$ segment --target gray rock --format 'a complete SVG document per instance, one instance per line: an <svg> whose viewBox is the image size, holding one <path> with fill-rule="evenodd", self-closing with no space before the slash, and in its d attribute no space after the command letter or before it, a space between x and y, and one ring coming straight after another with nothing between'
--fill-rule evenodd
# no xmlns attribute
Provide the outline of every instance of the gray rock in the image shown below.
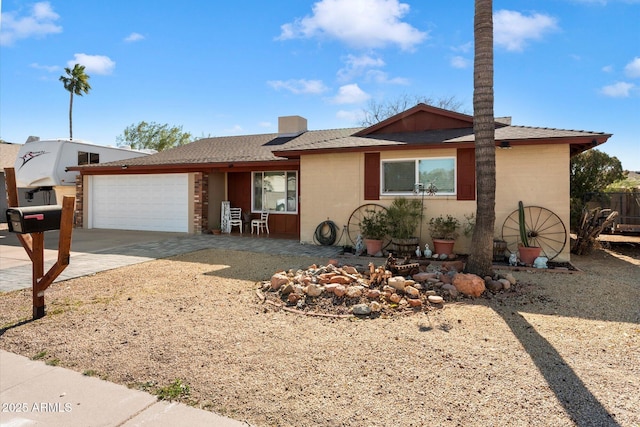
<svg viewBox="0 0 640 427"><path fill-rule="evenodd" d="M358 315L369 315L372 311L371 307L367 304L358 304L353 306L352 310L353 314Z"/></svg>

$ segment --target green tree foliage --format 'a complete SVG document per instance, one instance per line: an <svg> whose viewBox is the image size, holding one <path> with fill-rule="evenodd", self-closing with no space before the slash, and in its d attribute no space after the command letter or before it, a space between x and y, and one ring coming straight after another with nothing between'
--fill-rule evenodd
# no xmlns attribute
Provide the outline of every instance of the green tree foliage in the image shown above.
<svg viewBox="0 0 640 427"><path fill-rule="evenodd" d="M615 182L625 179L626 175L622 168L622 164L616 157L612 157L603 152L596 149L592 149L572 157L570 165L570 185L571 207L571 228L575 230L577 224L582 213L585 203L592 194L605 191L606 187Z"/></svg>
<svg viewBox="0 0 640 427"><path fill-rule="evenodd" d="M60 76L59 79L63 84L65 89L70 92L69 117L69 123L70 139L73 139L72 124L73 95L81 96L86 93L87 95L91 89L89 82L90 76L85 73L85 66L76 63L73 69L65 67L65 71L66 75Z"/></svg>
<svg viewBox="0 0 640 427"><path fill-rule="evenodd" d="M134 149L152 149L159 152L170 148L180 146L191 142L191 134L187 132L183 132L181 127L171 127L167 124L159 124L154 122L148 123L142 120L140 123L130 125L124 130L123 134L117 137L117 141L119 145L129 145Z"/></svg>

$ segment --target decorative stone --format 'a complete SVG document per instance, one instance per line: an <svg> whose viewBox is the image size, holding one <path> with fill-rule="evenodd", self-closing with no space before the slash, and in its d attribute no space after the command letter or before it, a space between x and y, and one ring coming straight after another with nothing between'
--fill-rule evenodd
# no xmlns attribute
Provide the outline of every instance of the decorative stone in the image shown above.
<svg viewBox="0 0 640 427"><path fill-rule="evenodd" d="M306 288L306 294L311 297L317 297L321 295L323 291L324 290L322 286L317 285L313 284L309 284Z"/></svg>
<svg viewBox="0 0 640 427"><path fill-rule="evenodd" d="M290 293L287 298L288 302L292 304L296 304L300 299L301 297L302 296L296 293Z"/></svg>
<svg viewBox="0 0 640 427"><path fill-rule="evenodd" d="M426 290L426 295L428 296L432 295L436 295L436 291L434 290L428 290L427 292Z"/></svg>
<svg viewBox="0 0 640 427"><path fill-rule="evenodd" d="M352 282L352 279L346 276L340 275L339 275L332 277L329 281L329 283L333 283L346 285Z"/></svg>
<svg viewBox="0 0 640 427"><path fill-rule="evenodd" d="M419 290L412 286L407 286L404 288L404 292L408 295L414 298L417 298L419 295Z"/></svg>
<svg viewBox="0 0 640 427"><path fill-rule="evenodd" d="M422 306L422 302L420 299L408 298L407 301L409 306L414 307L418 307Z"/></svg>
<svg viewBox="0 0 640 427"><path fill-rule="evenodd" d="M502 279L497 280L501 283L504 290L508 290L511 288L511 284L510 281L504 278L500 278Z"/></svg>
<svg viewBox="0 0 640 427"><path fill-rule="evenodd" d="M444 253L439 255L438 259L443 260L445 260L449 258L449 255Z"/></svg>
<svg viewBox="0 0 640 427"><path fill-rule="evenodd" d="M358 270L355 267L351 266L344 266L343 268L342 266L342 271L344 271L344 273L354 275L359 274Z"/></svg>
<svg viewBox="0 0 640 427"><path fill-rule="evenodd" d="M462 272L464 268L464 264L462 261L458 260L459 261L446 261L442 263L442 269L445 271L449 271Z"/></svg>
<svg viewBox="0 0 640 427"><path fill-rule="evenodd" d="M448 292L450 296L454 298L458 296L459 292L453 284L444 284L441 289Z"/></svg>
<svg viewBox="0 0 640 427"><path fill-rule="evenodd" d="M357 298L361 296L362 296L364 287L357 285L359 286L350 286L346 288L346 296L350 298Z"/></svg>
<svg viewBox="0 0 640 427"><path fill-rule="evenodd" d="M442 304L444 300L441 296L435 295L430 295L429 297L428 295L428 300L430 303L437 304Z"/></svg>
<svg viewBox="0 0 640 427"><path fill-rule="evenodd" d="M334 283L332 284L327 284L325 287L325 291L329 293L335 293L335 289L339 286L341 286L341 285Z"/></svg>
<svg viewBox="0 0 640 427"><path fill-rule="evenodd" d="M517 279L510 273L509 273L505 275L505 279L506 279L512 284L510 285L515 285L517 283Z"/></svg>
<svg viewBox="0 0 640 427"><path fill-rule="evenodd" d="M379 312L382 310L382 306L379 302L375 301L373 301L370 303L370 307L373 313L374 312Z"/></svg>
<svg viewBox="0 0 640 427"><path fill-rule="evenodd" d="M277 290L288 282L289 280L286 274L282 273L275 273L271 278L271 282L270 280L272 290Z"/></svg>
<svg viewBox="0 0 640 427"><path fill-rule="evenodd" d="M354 315L368 315L371 313L372 309L368 304L358 304L353 306L352 311Z"/></svg>
<svg viewBox="0 0 640 427"><path fill-rule="evenodd" d="M388 285L392 287L397 290L404 291L404 289L406 285L404 277L398 276L393 276L395 277L390 277L387 281Z"/></svg>
<svg viewBox="0 0 640 427"><path fill-rule="evenodd" d="M377 289L371 289L367 291L366 296L367 298L372 299L377 299L380 297L381 293L381 291Z"/></svg>
<svg viewBox="0 0 640 427"><path fill-rule="evenodd" d="M499 281L493 280L489 280L491 281L486 282L486 286L490 291L494 292L498 292L503 289L503 284Z"/></svg>
<svg viewBox="0 0 640 427"><path fill-rule="evenodd" d="M460 292L468 296L475 297L479 297L486 289L484 280L478 276L474 274L470 274L458 273L453 276L452 283L456 288Z"/></svg>
<svg viewBox="0 0 640 427"><path fill-rule="evenodd" d="M401 299L400 295L399 295L395 293L389 296L389 300L394 303L399 303Z"/></svg>
<svg viewBox="0 0 640 427"><path fill-rule="evenodd" d="M421 273L414 274L412 277L413 280L417 282L424 282L428 280L429 279L436 279L436 273L419 272Z"/></svg>
<svg viewBox="0 0 640 427"><path fill-rule="evenodd" d="M281 287L280 291L282 295L287 295L293 292L294 290L294 286L290 283L288 283Z"/></svg>
<svg viewBox="0 0 640 427"><path fill-rule="evenodd" d="M346 287L338 284L333 290L333 292L337 297L341 297L345 295L346 293Z"/></svg>

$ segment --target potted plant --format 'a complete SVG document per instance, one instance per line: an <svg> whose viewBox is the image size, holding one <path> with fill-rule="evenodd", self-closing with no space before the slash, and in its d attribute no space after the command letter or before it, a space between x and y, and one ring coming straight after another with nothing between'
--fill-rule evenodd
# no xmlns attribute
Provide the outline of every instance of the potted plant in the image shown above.
<svg viewBox="0 0 640 427"><path fill-rule="evenodd" d="M441 215L437 217L432 218L429 223L429 227L434 246L434 252L438 254L444 254L451 255L453 252L453 247L458 234L457 230L460 226L459 220L448 214L445 216Z"/></svg>
<svg viewBox="0 0 640 427"><path fill-rule="evenodd" d="M217 235L221 234L221 230L220 223L219 221L214 223L212 228L211 230L212 234Z"/></svg>
<svg viewBox="0 0 640 427"><path fill-rule="evenodd" d="M385 211L379 211L367 210L365 215L359 223L361 233L369 255L374 255L381 251L383 240L388 234L388 219Z"/></svg>
<svg viewBox="0 0 640 427"><path fill-rule="evenodd" d="M387 210L387 218L389 226L389 233L394 250L399 255L409 255L414 253L415 249L419 244L419 238L415 236L415 232L420 222L422 215L422 205L420 201L416 199L399 198L394 199L394 200Z"/></svg>
<svg viewBox="0 0 640 427"><path fill-rule="evenodd" d="M519 232L521 241L518 246L518 249L520 261L526 265L532 265L535 259L540 256L541 251L541 247L532 244L537 235L535 232L527 230L524 208L522 201L519 201ZM528 240L533 237L532 241Z"/></svg>

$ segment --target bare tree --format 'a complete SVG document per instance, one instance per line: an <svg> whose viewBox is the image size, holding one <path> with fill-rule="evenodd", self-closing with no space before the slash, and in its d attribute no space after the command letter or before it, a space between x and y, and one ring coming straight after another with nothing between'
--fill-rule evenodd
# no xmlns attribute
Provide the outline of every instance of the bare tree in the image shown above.
<svg viewBox="0 0 640 427"><path fill-rule="evenodd" d="M462 112L463 103L454 96L435 99L431 97L421 96L412 96L404 94L394 99L382 101L370 100L367 106L363 111L363 117L359 125L366 127L376 124L386 119L404 111L420 103L429 105L448 110Z"/></svg>

